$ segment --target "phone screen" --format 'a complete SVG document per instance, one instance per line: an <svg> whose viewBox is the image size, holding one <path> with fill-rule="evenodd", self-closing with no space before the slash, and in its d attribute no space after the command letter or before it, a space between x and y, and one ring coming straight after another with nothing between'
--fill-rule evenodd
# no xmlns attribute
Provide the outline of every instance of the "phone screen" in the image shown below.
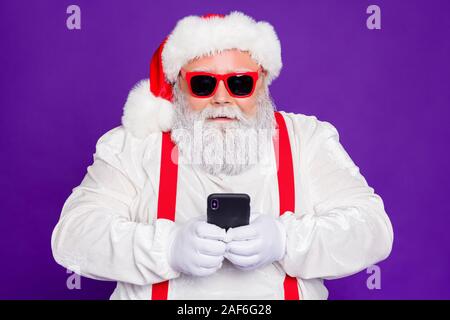
<svg viewBox="0 0 450 320"><path fill-rule="evenodd" d="M249 224L250 212L250 195L243 193L213 193L208 196L207 203L207 222L218 226L225 229L234 228Z"/></svg>

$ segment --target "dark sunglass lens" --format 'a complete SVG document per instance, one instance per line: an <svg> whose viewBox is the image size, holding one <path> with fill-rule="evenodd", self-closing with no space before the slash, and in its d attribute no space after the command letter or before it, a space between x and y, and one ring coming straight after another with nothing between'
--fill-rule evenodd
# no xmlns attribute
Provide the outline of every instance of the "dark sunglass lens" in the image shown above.
<svg viewBox="0 0 450 320"><path fill-rule="evenodd" d="M216 85L216 80L214 77L203 75L199 75L197 76L193 76L190 81L191 85L192 92L196 95L201 96L207 96L211 94L214 90Z"/></svg>
<svg viewBox="0 0 450 320"><path fill-rule="evenodd" d="M238 76L233 76L228 79L228 85L232 93L238 96L243 96L247 95L251 93L254 85L252 77L247 75L236 75Z"/></svg>

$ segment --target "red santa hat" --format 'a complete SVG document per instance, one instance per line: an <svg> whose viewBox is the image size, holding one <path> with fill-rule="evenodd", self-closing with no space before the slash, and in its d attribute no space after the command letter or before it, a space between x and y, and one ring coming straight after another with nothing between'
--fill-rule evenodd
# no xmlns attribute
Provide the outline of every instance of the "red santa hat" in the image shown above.
<svg viewBox="0 0 450 320"><path fill-rule="evenodd" d="M124 107L124 113L122 119L123 126L137 138L145 138L152 132L170 131L174 115L174 108L172 104L172 87L176 80L182 66L193 59L230 49L238 49L244 51L248 51L252 58L267 71L267 83L270 84L279 74L282 66L280 42L272 25L263 21L258 22L241 12L235 11L227 15L210 14L202 16L188 16L180 20L170 34L157 49L152 58L150 66L150 79L140 81L130 92Z"/></svg>

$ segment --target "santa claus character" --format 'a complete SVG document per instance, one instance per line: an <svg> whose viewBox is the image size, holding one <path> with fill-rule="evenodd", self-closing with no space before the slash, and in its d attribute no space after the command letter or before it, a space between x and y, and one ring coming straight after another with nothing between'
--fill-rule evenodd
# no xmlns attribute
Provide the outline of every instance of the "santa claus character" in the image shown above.
<svg viewBox="0 0 450 320"><path fill-rule="evenodd" d="M313 116L276 111L268 87L279 74L282 66L280 43L272 26L266 22L257 22L239 11L224 15L189 16L181 20L152 57L149 80L140 81L131 91L125 104L122 125L106 133L98 140L93 164L88 167L86 176L65 202L60 219L52 235L52 250L56 261L67 268L75 268L84 276L95 279L117 281L117 286L110 299L327 299L328 293L322 280L348 276L386 258L392 247L393 231L382 200L368 184L340 143L338 133L334 126ZM206 199L210 193L247 193L251 199L251 217L249 225L226 230L206 222Z"/></svg>

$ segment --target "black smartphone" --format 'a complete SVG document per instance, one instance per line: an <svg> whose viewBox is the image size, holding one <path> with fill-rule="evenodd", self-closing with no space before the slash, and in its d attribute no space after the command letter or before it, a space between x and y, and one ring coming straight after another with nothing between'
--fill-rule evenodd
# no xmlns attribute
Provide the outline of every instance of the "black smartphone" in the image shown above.
<svg viewBox="0 0 450 320"><path fill-rule="evenodd" d="M248 225L250 217L250 197L248 194L238 193L213 193L208 196L207 201L207 222L218 226L225 229L234 228L241 226Z"/></svg>

